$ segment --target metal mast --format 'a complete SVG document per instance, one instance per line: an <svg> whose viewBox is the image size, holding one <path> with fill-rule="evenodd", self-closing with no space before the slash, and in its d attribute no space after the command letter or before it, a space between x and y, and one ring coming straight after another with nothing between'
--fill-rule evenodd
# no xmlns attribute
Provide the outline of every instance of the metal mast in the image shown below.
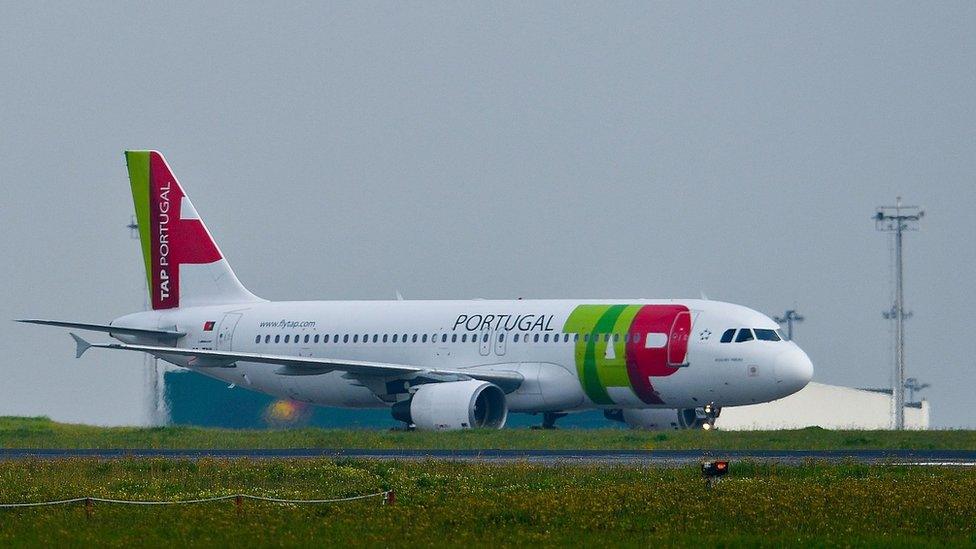
<svg viewBox="0 0 976 549"><path fill-rule="evenodd" d="M896 322L895 345L895 375L893 390L895 399L894 406L894 429L904 430L905 382L904 326L906 315L904 308L903 265L902 243L904 231L918 231L918 223L925 213L919 206L904 206L899 195L894 206L881 206L876 209L875 219L877 231L893 232L895 237L895 301L891 314Z"/></svg>

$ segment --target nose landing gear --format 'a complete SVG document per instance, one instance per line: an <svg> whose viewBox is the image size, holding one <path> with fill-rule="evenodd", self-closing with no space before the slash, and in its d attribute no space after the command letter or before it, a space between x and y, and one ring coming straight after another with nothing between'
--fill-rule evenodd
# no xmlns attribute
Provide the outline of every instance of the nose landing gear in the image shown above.
<svg viewBox="0 0 976 549"><path fill-rule="evenodd" d="M703 422L701 427L706 431L715 429L715 421L720 415L722 407L716 406L712 401L704 406L701 410Z"/></svg>

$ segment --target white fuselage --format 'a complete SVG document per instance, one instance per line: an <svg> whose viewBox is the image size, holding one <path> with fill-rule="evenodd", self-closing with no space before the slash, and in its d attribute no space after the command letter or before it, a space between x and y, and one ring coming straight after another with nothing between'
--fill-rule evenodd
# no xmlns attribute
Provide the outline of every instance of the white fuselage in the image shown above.
<svg viewBox="0 0 976 549"><path fill-rule="evenodd" d="M719 338L729 329L776 330L778 325L763 314L741 306L706 300L489 300L441 301L402 300L398 301L337 301L263 302L168 309L131 314L115 320L112 325L138 328L176 329L187 334L177 341L176 347L414 365L428 368L518 371L525 379L519 388L506 396L511 412L569 411L590 408L695 408L711 403L720 406L747 405L781 398L800 390L812 377L812 364L793 342L761 340L722 343ZM688 346L683 360L666 375L649 378L657 395L651 404L626 386L627 367L623 349L631 335L617 329L595 330L617 334L591 335L567 328L570 317L579 307L617 305L681 305L691 312L690 332L683 334ZM400 380L385 386L377 381L367 388L362 380L339 371L318 375L280 376L275 365L239 361L230 367L201 366L181 357L164 357L169 361L229 383L281 397L327 406L354 407L389 407L410 385ZM580 378L585 368L595 367L587 361L585 338L597 341L595 378L606 385L605 398L596 403ZM641 334L639 346L670 345L665 334ZM147 343L134 336L116 336L125 343ZM620 339L618 344L605 343L603 337Z"/></svg>

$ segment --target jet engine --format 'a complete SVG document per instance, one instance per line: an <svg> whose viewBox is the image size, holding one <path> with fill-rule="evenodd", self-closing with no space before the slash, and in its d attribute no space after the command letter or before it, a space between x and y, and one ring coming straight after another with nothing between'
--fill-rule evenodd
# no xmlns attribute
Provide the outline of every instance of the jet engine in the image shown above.
<svg viewBox="0 0 976 549"><path fill-rule="evenodd" d="M693 408L685 409L661 409L609 409L604 411L604 415L608 419L625 423L634 428L648 430L673 430L701 428L706 421L704 414Z"/></svg>
<svg viewBox="0 0 976 549"><path fill-rule="evenodd" d="M469 380L439 383L430 383L419 386L410 399L396 403L391 410L394 418L412 425L421 430L454 430L476 428L501 429L506 422L508 411L505 394L500 387L484 381Z"/></svg>

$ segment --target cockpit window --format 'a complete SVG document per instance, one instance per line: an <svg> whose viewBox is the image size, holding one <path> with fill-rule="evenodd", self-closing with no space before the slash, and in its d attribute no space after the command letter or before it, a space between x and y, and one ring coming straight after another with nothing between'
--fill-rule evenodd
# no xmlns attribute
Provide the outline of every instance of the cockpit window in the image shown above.
<svg viewBox="0 0 976 549"><path fill-rule="evenodd" d="M755 329L755 333L756 339L764 341L780 341L781 339L776 330L770 329Z"/></svg>
<svg viewBox="0 0 976 549"><path fill-rule="evenodd" d="M736 330L733 328L729 328L731 329L726 330L721 337L721 343L728 343L732 341Z"/></svg>
<svg viewBox="0 0 976 549"><path fill-rule="evenodd" d="M743 328L738 331L738 334L735 340L737 342L745 342L750 341L754 339L753 335L752 330L747 328Z"/></svg>

